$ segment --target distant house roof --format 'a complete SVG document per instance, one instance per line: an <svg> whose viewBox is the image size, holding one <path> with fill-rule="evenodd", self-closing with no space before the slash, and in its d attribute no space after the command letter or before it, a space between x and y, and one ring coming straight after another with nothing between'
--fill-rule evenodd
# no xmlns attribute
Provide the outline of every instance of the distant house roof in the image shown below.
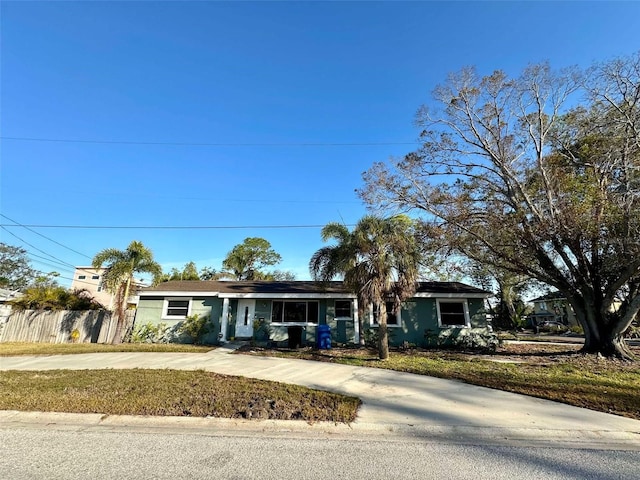
<svg viewBox="0 0 640 480"><path fill-rule="evenodd" d="M23 295L21 292L7 289L3 288L0 288L0 303L4 303L4 302L13 300L22 296Z"/></svg>
<svg viewBox="0 0 640 480"><path fill-rule="evenodd" d="M561 293L557 291L555 292L551 292L544 295L531 300L531 302L545 301L552 300L566 300L566 297Z"/></svg>
<svg viewBox="0 0 640 480"><path fill-rule="evenodd" d="M269 295L319 295L323 296L352 295L340 281L325 282L303 281L169 281L161 283L154 287L143 289L140 293L141 297L171 294L207 294L218 296ZM489 292L458 282L419 282L415 296L419 297L438 296L457 296L484 297L488 296Z"/></svg>

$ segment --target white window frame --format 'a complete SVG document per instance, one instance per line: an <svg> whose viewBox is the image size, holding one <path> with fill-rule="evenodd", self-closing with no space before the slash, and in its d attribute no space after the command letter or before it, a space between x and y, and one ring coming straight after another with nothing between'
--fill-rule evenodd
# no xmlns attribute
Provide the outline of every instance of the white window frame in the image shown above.
<svg viewBox="0 0 640 480"><path fill-rule="evenodd" d="M469 311L468 300L466 299L443 299L437 298L436 302L438 321L438 326L443 329L450 328L470 328L471 326ZM462 303L463 307L463 311L465 319L465 324L451 325L443 325L441 316L440 305L442 303Z"/></svg>
<svg viewBox="0 0 640 480"><path fill-rule="evenodd" d="M319 324L320 310L320 303L318 300L304 299L292 300L276 299L271 301L271 325L278 326L315 326ZM283 309L282 313L284 317L284 304L289 303L306 303L306 318L308 319L309 316L308 311L308 304L313 302L317 304L318 308L318 318L316 322L289 322L279 321L277 322L273 321L273 311L275 302L283 302Z"/></svg>
<svg viewBox="0 0 640 480"><path fill-rule="evenodd" d="M387 328L400 328L402 325L402 319L403 303L400 306L400 311L395 313L397 321L396 323L392 324L387 323ZM379 327L379 323L375 322L373 305L370 305L370 326L375 328ZM394 303L388 301L385 303ZM387 309L387 315L390 313Z"/></svg>
<svg viewBox="0 0 640 480"><path fill-rule="evenodd" d="M175 320L182 320L186 318L191 315L192 305L192 297L167 297L164 298L162 315L162 319ZM168 315L169 301L188 301L187 314L183 316L181 315Z"/></svg>

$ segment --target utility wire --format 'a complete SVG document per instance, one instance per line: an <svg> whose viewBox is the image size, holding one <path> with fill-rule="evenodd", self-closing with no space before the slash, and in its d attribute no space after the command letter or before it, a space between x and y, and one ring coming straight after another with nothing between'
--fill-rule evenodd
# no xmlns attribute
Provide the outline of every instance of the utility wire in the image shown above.
<svg viewBox="0 0 640 480"><path fill-rule="evenodd" d="M76 267L71 267L58 261L47 258L33 253L27 250L27 254L32 257L36 257L33 261L35 263L39 263L59 270L68 272L75 273L76 271L90 275L100 275L100 273L94 270L101 270L99 269L93 269L91 266L91 269Z"/></svg>
<svg viewBox="0 0 640 480"><path fill-rule="evenodd" d="M0 224L0 226L6 230L6 227L16 227L18 226L36 228L49 228L72 229L146 229L169 230L203 230L248 229L293 229L316 228L324 228L325 225L320 224L298 225L256 225L250 226L246 225L240 226L153 226L135 226L113 225L109 226L95 225L57 225L35 224L16 225L12 224ZM348 224L345 226L353 226L356 224Z"/></svg>
<svg viewBox="0 0 640 480"><path fill-rule="evenodd" d="M51 267L58 268L62 270L71 271L71 267L65 264L31 252L25 249L28 255L36 258L32 261L47 264ZM45 263L50 262L52 263Z"/></svg>
<svg viewBox="0 0 640 480"><path fill-rule="evenodd" d="M3 225L0 225L0 228L8 233L20 241L32 248L45 255L52 258L61 263L71 267L75 269L75 266L56 257L42 250L27 242L23 239L13 233Z"/></svg>
<svg viewBox="0 0 640 480"><path fill-rule="evenodd" d="M38 142L73 143L96 144L133 145L166 146L195 146L218 147L330 147L353 146L382 146L405 145L418 145L420 142L316 142L305 142L261 143L239 142L235 143L213 142L153 142L131 141L107 140L83 139L66 139L44 138L24 137L0 136L0 139L6 140Z"/></svg>
<svg viewBox="0 0 640 480"><path fill-rule="evenodd" d="M82 256L89 259L93 258L65 245L34 230L28 226L22 224L10 218L5 215L0 213L0 217L1 216L17 225L26 229L64 248L72 252Z"/></svg>

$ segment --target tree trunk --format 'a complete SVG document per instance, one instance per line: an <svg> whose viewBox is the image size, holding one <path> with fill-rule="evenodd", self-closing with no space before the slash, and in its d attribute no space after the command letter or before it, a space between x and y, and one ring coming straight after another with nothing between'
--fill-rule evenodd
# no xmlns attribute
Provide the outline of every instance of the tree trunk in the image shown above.
<svg viewBox="0 0 640 480"><path fill-rule="evenodd" d="M358 301L358 326L360 334L359 337L359 343L360 347L364 347L365 345L364 330L364 318L365 310L363 304L365 302L362 302Z"/></svg>
<svg viewBox="0 0 640 480"><path fill-rule="evenodd" d="M111 343L115 345L123 343L122 342L124 320L123 316L118 311L117 315L117 319L116 328L114 334L114 336Z"/></svg>
<svg viewBox="0 0 640 480"><path fill-rule="evenodd" d="M379 305L378 327L379 339L379 359L386 360L389 356L388 330L387 329L387 316L386 305L384 301L381 301Z"/></svg>
<svg viewBox="0 0 640 480"><path fill-rule="evenodd" d="M116 309L117 318L116 329L112 340L112 344L122 344L123 331L125 320L126 305L129 293L130 283L130 277L126 282L122 284L118 292L116 302L117 304Z"/></svg>
<svg viewBox="0 0 640 480"><path fill-rule="evenodd" d="M613 357L625 360L633 360L636 358L623 338L621 324L625 322L622 318L616 319L613 315L608 318L594 308L594 303L582 297L574 297L569 299L577 319L580 324L583 328L585 336L585 341L584 346L581 351L584 353L595 354L599 354L606 357Z"/></svg>
<svg viewBox="0 0 640 480"><path fill-rule="evenodd" d="M636 360L635 356L631 351L627 343L624 339L622 335L618 334L605 333L601 332L590 332L587 335L587 328L583 325L585 329L585 344L582 350L583 353L600 354L606 357L613 357L625 360Z"/></svg>

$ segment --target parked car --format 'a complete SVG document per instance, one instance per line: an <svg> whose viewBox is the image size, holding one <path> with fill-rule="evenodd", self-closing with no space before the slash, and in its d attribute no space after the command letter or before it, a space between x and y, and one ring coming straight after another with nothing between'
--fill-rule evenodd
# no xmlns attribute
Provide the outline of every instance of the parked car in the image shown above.
<svg viewBox="0 0 640 480"><path fill-rule="evenodd" d="M559 333L568 331L568 326L559 321L550 320L546 320L537 325L537 331Z"/></svg>

